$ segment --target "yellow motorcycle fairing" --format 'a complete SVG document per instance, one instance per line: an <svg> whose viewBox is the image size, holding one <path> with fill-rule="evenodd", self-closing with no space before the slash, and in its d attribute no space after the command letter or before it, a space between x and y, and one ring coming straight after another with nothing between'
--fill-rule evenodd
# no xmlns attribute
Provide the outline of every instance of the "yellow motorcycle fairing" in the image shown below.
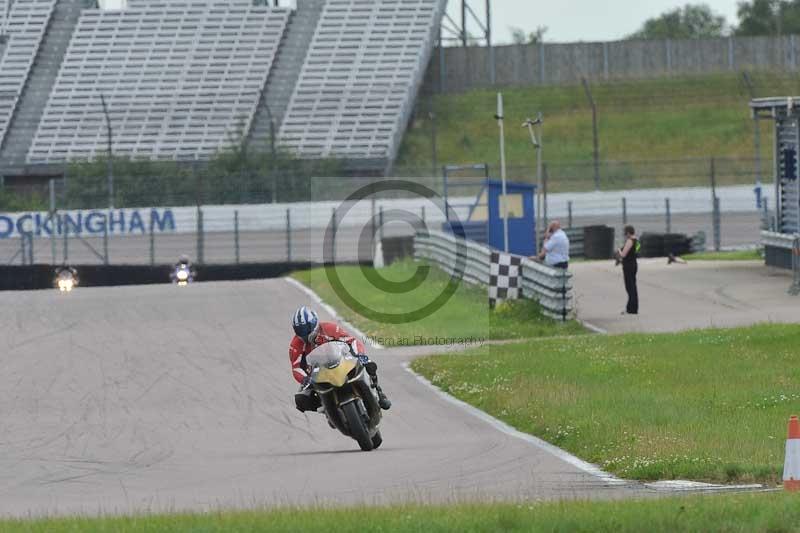
<svg viewBox="0 0 800 533"><path fill-rule="evenodd" d="M357 362L354 358L342 358L341 363L334 368L316 367L313 373L312 377L314 384L328 384L337 388L344 386L347 382L350 371L356 368Z"/></svg>

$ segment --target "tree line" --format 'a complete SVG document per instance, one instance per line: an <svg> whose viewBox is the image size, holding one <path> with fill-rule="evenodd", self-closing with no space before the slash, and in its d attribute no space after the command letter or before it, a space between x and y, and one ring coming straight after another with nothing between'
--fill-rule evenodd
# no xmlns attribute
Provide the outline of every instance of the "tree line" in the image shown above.
<svg viewBox="0 0 800 533"><path fill-rule="evenodd" d="M688 4L662 13L645 21L639 30L625 37L629 39L677 39L714 38L730 36L777 36L789 34L800 34L800 0L752 0L738 2L737 19L736 23L731 23L722 15L715 12L705 3ZM547 30L546 26L539 26L535 32L526 32L518 28L512 27L512 39L515 44L536 44L543 41Z"/></svg>
<svg viewBox="0 0 800 533"><path fill-rule="evenodd" d="M738 23L730 24L725 17L716 13L706 4L688 4L663 13L644 22L640 29L628 37L632 39L677 39L710 38L729 36L778 36L788 34L800 34L800 0L753 0L739 2L737 12Z"/></svg>

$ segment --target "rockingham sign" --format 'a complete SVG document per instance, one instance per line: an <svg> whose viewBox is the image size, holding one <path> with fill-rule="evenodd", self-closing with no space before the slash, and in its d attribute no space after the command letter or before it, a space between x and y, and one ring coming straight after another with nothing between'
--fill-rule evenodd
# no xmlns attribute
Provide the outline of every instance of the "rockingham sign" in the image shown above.
<svg viewBox="0 0 800 533"><path fill-rule="evenodd" d="M175 214L173 209L165 208L147 208L142 209L93 210L81 211L66 211L52 216L46 212L12 213L0 213L0 239L18 238L22 235L31 235L37 237L47 237L67 235L76 235L99 236L107 233L111 235L144 235L151 231L159 233L173 232L177 230Z"/></svg>
<svg viewBox="0 0 800 533"><path fill-rule="evenodd" d="M156 207L59 211L53 216L46 212L0 213L0 240L18 238L23 235L38 238L50 238L64 236L101 237L107 234L111 236L139 236L153 234L185 234L196 233L201 228L206 233L239 231L244 232L275 231L286 231L287 224L291 224L291 230L312 229L324 229L330 224L333 211L340 207L341 202L303 202L287 204L229 205L210 205L201 207ZM444 218L435 204L425 199L401 200L379 200L374 206L368 201L360 202L353 206L342 220L337 220L337 227L359 227L369 223L375 214L372 209L397 210L419 213L425 212L429 222L442 222ZM202 226L198 221L202 212Z"/></svg>

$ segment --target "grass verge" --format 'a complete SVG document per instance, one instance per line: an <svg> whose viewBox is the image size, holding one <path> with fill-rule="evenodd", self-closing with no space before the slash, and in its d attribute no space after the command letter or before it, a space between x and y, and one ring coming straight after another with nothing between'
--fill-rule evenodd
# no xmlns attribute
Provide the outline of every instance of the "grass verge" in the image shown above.
<svg viewBox="0 0 800 533"><path fill-rule="evenodd" d="M619 80L593 84L592 91L598 110L599 151L602 163L600 186L606 190L653 186L670 187L708 184L708 160L712 154L718 158L753 158L753 124L748 104L750 97L739 73L635 80ZM427 105L421 105L404 138L396 168L431 168L434 126L431 116L435 116L437 162L451 164L489 162L494 170L498 168L497 129L492 121L496 105L496 90L474 90L459 94L437 95L433 100L433 115ZM535 110L543 111L545 117L544 140L551 192L594 189L591 161L593 152L592 115L582 84L559 86L508 87L503 90L507 118L520 123ZM527 130L506 127L506 159L511 180L526 181L531 178L534 158ZM796 93L800 87L799 79L778 73L760 72L753 75L758 96ZM752 162L738 168L717 169L718 184L739 184L753 182ZM764 120L761 125L763 161L771 161L772 125ZM643 162L637 166L616 165L614 161ZM685 161L690 158L703 160L696 168ZM571 166L581 161L587 164L580 168Z"/></svg>
<svg viewBox="0 0 800 533"><path fill-rule="evenodd" d="M741 250L733 251L711 252L703 252L682 256L682 258L688 261L728 261L763 260L760 250Z"/></svg>
<svg viewBox="0 0 800 533"><path fill-rule="evenodd" d="M592 502L570 502L539 504L466 505L443 507L414 506L326 510L312 509L241 512L227 512L187 515L125 517L119 518L82 518L0 522L0 532L50 533L85 532L92 533L121 532L228 532L232 533L271 532L313 532L330 529L333 524L337 533L406 532L449 532L474 533L492 531L515 532L679 532L714 531L737 532L768 532L775 533L797 531L800 520L800 507L797 496L783 493L763 494L702 496L641 501Z"/></svg>
<svg viewBox="0 0 800 533"><path fill-rule="evenodd" d="M501 305L494 312L488 309L487 290L462 282L449 300L440 308L429 315L415 312L435 300L448 286L451 278L436 268L431 268L427 278L414 289L399 294L377 287L367 280L358 266L338 266L336 270L342 286L355 301L377 312L408 316L407 320L392 324L376 316L366 317L352 309L333 288L323 268L295 273L293 277L311 288L327 303L331 305L346 319L370 337L387 346L398 345L425 345L440 344L436 338L461 339L476 337L483 339L520 339L585 333L584 329L577 322L559 323L542 315L536 301L522 300ZM366 268L368 272L395 283L404 282L413 278L421 264L407 261L395 263L389 267L378 270Z"/></svg>
<svg viewBox="0 0 800 533"><path fill-rule="evenodd" d="M733 330L710 330L658 335L587 336L553 341L530 341L516 345L485 347L460 355L435 356L416 360L412 367L447 392L524 431L544 439L619 476L640 480L687 479L721 482L779 482L782 474L786 425L789 415L800 413L800 395L796 385L800 379L800 326L765 325Z"/></svg>

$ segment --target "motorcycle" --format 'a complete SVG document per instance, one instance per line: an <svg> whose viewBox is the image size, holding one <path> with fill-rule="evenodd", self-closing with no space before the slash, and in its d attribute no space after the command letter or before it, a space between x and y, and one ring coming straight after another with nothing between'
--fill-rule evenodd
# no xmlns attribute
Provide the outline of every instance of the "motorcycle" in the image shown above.
<svg viewBox="0 0 800 533"><path fill-rule="evenodd" d="M194 281L194 273L188 265L182 264L177 266L176 266L171 276L173 282L180 286L185 286Z"/></svg>
<svg viewBox="0 0 800 533"><path fill-rule="evenodd" d="M70 269L63 269L56 272L55 287L61 292L71 292L78 284L77 275Z"/></svg>
<svg viewBox="0 0 800 533"><path fill-rule="evenodd" d="M343 434L357 441L362 451L370 451L379 447L383 443L379 427L382 415L374 385L365 368L353 354L348 344L340 342L329 342L318 347L305 358L311 370L310 385L319 396L329 425Z"/></svg>

